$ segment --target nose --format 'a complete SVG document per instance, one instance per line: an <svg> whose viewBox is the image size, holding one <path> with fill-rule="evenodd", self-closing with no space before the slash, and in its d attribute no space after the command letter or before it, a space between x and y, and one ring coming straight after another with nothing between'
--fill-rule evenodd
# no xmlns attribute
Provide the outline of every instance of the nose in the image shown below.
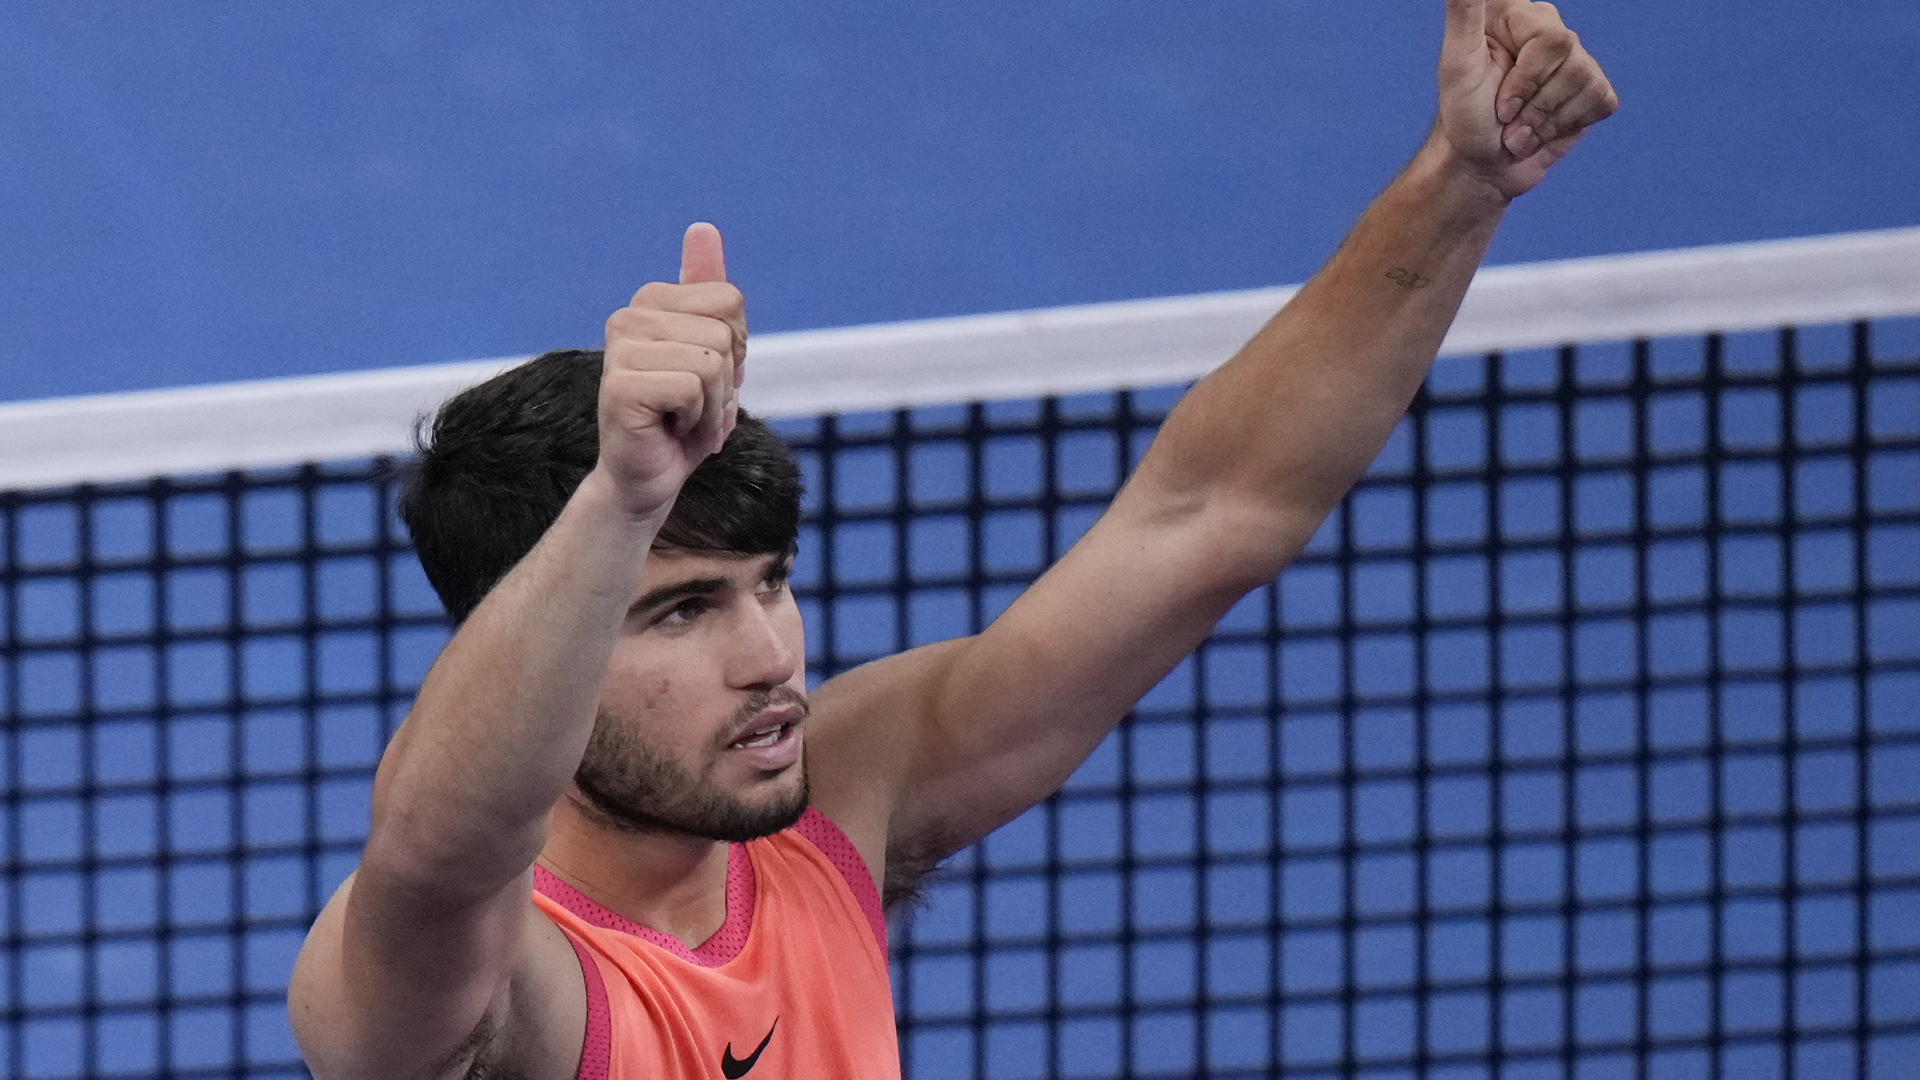
<svg viewBox="0 0 1920 1080"><path fill-rule="evenodd" d="M798 614L789 602L772 604L751 601L738 605L739 617L729 669L730 680L736 687L775 686L788 682L798 672L801 659L801 646L797 636Z"/></svg>

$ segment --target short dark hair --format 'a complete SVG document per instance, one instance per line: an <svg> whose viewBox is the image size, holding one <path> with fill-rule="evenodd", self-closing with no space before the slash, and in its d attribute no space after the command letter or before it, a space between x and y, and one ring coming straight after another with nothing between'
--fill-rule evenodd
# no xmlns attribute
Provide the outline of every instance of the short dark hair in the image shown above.
<svg viewBox="0 0 1920 1080"><path fill-rule="evenodd" d="M598 458L598 395L603 355L598 349L549 352L452 397L415 434L417 457L407 468L399 507L425 571L451 619L460 623L544 534ZM703 461L687 479L655 543L656 548L758 555L792 550L798 534L801 490L799 469L789 448L765 423L743 411L723 448Z"/></svg>

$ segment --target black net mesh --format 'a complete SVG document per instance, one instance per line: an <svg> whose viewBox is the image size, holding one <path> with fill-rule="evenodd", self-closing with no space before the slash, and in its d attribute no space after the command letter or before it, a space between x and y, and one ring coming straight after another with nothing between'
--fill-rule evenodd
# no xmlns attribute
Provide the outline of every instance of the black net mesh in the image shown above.
<svg viewBox="0 0 1920 1080"><path fill-rule="evenodd" d="M1060 794L938 872L925 907L895 920L895 984L909 1077L1285 1076L1448 1079L1912 1078L1920 1042L1920 326L1901 321L1444 361L1378 464L1278 586L1252 594L1093 756ZM391 512L391 471L377 462L0 495L0 705L5 708L0 1070L12 1077L302 1077L283 1013L283 987L308 919L357 858L374 761L448 631ZM797 571L815 675L980 627L1093 521L1178 395L1158 389L784 423L808 468L809 516Z"/></svg>

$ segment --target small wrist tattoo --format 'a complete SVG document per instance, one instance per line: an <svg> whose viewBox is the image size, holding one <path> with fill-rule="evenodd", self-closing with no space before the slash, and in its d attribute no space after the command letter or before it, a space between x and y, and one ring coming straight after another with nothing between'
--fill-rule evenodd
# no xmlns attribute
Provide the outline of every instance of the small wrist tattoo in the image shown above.
<svg viewBox="0 0 1920 1080"><path fill-rule="evenodd" d="M1427 287L1433 283L1433 279L1404 268L1396 267L1387 271L1384 276L1388 279L1409 289L1418 289Z"/></svg>

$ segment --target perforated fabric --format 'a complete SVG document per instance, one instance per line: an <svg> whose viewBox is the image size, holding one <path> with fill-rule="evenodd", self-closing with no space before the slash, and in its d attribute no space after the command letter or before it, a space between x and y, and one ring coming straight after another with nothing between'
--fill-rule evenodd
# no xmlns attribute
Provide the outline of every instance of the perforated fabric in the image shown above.
<svg viewBox="0 0 1920 1080"><path fill-rule="evenodd" d="M734 958L746 944L752 925L756 887L754 867L743 846L736 843L730 847L727 877L726 918L720 929L706 941L691 949L677 938L630 920L600 905L542 867L535 867L535 889L593 925L620 931L643 939L687 961L706 967L717 967Z"/></svg>
<svg viewBox="0 0 1920 1080"><path fill-rule="evenodd" d="M864 859L848 837L828 817L810 808L793 829L814 844L838 869L870 925L884 957L888 950L888 938L881 897L871 873Z"/></svg>
<svg viewBox="0 0 1920 1080"><path fill-rule="evenodd" d="M577 1074L578 1080L606 1080L610 1048L609 1014L605 981L589 950L573 934L566 934L581 966L587 998L587 1019L580 1066Z"/></svg>
<svg viewBox="0 0 1920 1080"><path fill-rule="evenodd" d="M795 829L733 847L729 855L727 917L722 929L696 949L608 910L541 867L536 869L535 904L580 946L589 985L588 1045L578 1074L581 1080L668 1080L728 1073L750 1059L755 1080L826 1077L898 1078L900 1068L883 926L878 920L878 890L858 853L833 823L811 809ZM605 997L597 1000L591 990L596 973L604 980ZM591 1036L597 1028L607 1032L604 1042Z"/></svg>

